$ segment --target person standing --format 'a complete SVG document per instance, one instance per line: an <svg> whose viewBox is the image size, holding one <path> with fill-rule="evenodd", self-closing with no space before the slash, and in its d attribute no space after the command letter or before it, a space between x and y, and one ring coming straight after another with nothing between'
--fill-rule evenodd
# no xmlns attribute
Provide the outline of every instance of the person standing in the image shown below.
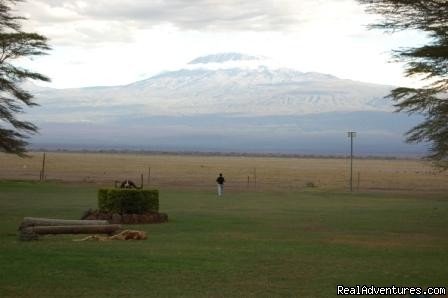
<svg viewBox="0 0 448 298"><path fill-rule="evenodd" d="M222 174L221 172L216 180L217 184L218 197L222 196L223 192L223 187L225 180Z"/></svg>

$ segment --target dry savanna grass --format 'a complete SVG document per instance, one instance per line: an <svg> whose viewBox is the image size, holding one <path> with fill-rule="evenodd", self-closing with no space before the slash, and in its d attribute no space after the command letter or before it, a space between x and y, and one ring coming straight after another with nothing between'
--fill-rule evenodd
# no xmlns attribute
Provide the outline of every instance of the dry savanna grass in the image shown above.
<svg viewBox="0 0 448 298"><path fill-rule="evenodd" d="M226 190L295 190L315 186L319 189L330 190L343 190L348 188L350 173L349 159L321 159L282 157L215 156L177 155L91 153L74 153L50 152L46 154L45 175L47 180L59 180L69 182L84 182L113 185L114 180L130 179L139 184L143 173L145 187L152 187L204 189L214 188L216 175L222 171L226 179ZM353 186L355 190L385 190L442 192L448 190L448 173L432 168L430 163L420 160L394 160L360 159L354 161ZM0 180L38 180L42 166L43 152L31 153L31 158L20 158L13 155L0 154ZM151 176L148 182L149 171Z"/></svg>

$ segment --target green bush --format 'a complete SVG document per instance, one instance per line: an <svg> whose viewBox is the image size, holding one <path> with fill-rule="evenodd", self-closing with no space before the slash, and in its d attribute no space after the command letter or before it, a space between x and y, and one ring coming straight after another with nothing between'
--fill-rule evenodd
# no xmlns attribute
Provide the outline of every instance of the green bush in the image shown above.
<svg viewBox="0 0 448 298"><path fill-rule="evenodd" d="M124 214L128 213L139 214L150 211L154 212L158 212L159 208L159 194L158 190L146 190L124 189L99 189L98 194L98 202L100 211Z"/></svg>

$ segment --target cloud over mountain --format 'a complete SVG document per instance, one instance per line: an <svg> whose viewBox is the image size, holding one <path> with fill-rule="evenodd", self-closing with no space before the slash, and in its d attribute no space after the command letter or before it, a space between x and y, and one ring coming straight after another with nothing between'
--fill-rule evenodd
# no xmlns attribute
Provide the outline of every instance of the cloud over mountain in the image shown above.
<svg viewBox="0 0 448 298"><path fill-rule="evenodd" d="M101 41L117 41L126 37L125 31L131 36L136 30L168 25L180 30L188 30L218 32L252 31L257 32L292 31L310 21L320 8L333 5L331 0L284 0L278 1L268 0L250 1L228 0L224 1L208 0L167 0L153 1L131 0L126 1L112 0L97 0L93 1L77 0L34 0L25 2L19 5L19 10L29 18L33 28L45 32L58 43L63 40L62 31L71 38L97 43ZM344 3L353 5L352 0L338 0L342 8L347 7Z"/></svg>
<svg viewBox="0 0 448 298"><path fill-rule="evenodd" d="M44 22L46 20L64 22L77 20L85 18L91 18L114 21L134 21L144 25L152 25L164 23L170 23L182 29L206 29L269 30L280 28L285 28L303 18L305 14L299 11L314 1L300 1L284 0L279 2L270 0L249 1L229 0L225 1L205 0L170 0L152 1L130 0L125 2L117 0L76 1L70 0L34 0L32 4L24 5L23 9L34 19Z"/></svg>

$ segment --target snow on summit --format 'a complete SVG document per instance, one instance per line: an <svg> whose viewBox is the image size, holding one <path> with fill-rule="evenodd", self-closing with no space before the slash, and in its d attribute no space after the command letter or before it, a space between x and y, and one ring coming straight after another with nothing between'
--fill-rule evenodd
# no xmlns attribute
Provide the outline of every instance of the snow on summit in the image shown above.
<svg viewBox="0 0 448 298"><path fill-rule="evenodd" d="M221 53L203 56L197 58L189 62L188 64L192 65L193 64L202 64L217 63L221 63L233 61L248 61L261 60L261 58L259 57L234 52L232 53Z"/></svg>

